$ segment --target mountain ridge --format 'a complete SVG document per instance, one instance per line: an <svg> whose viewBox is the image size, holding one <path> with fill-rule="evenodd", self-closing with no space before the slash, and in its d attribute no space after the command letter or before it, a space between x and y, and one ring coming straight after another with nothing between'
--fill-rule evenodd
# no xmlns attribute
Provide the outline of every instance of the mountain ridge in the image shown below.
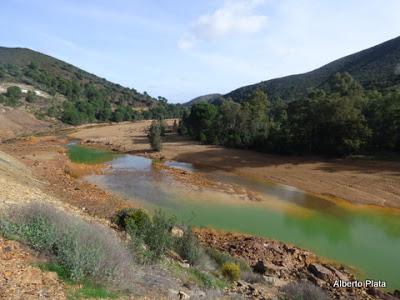
<svg viewBox="0 0 400 300"><path fill-rule="evenodd" d="M400 36L374 46L352 54L342 57L309 72L291 75L272 79L236 89L225 95L225 97L229 97L236 101L240 101L240 98L245 98L256 89L262 90L274 99L280 97L287 101L295 100L299 96L303 96L309 88L326 88L328 80L337 73L342 73L347 72L357 80L367 89L385 89L400 84Z"/></svg>
<svg viewBox="0 0 400 300"><path fill-rule="evenodd" d="M400 36L379 44L332 61L318 68L308 72L274 78L238 88L222 96L226 99L230 98L234 101L239 102L250 99L256 90L262 90L272 99L282 98L284 100L290 102L306 95L308 90L312 88L316 88L327 89L329 80L337 73L348 73L366 89L370 89L385 90L400 86Z"/></svg>

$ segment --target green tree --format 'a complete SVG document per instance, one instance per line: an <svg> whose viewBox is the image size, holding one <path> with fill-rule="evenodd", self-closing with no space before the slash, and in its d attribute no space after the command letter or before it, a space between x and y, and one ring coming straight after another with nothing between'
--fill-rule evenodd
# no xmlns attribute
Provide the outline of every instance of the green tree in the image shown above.
<svg viewBox="0 0 400 300"><path fill-rule="evenodd" d="M160 151L162 148L162 141L161 137L162 131L162 126L161 121L153 121L149 129L148 134L149 142L151 146L151 148L155 151Z"/></svg>
<svg viewBox="0 0 400 300"><path fill-rule="evenodd" d="M35 102L36 98L36 95L34 91L29 91L27 92L26 101L29 101L27 102L31 103Z"/></svg>
<svg viewBox="0 0 400 300"><path fill-rule="evenodd" d="M6 95L11 98L18 99L22 96L22 92L20 88L17 86L11 86L7 88L7 92Z"/></svg>

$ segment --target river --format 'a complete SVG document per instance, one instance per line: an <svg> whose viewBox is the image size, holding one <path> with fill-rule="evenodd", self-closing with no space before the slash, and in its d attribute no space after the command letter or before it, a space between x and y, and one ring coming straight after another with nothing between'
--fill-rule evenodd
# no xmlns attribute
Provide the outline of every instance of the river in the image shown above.
<svg viewBox="0 0 400 300"><path fill-rule="evenodd" d="M181 220L196 226L210 226L215 228L246 233L280 240L313 251L317 255L354 267L361 278L385 280L389 290L400 289L400 214L398 210L351 204L344 201L329 201L303 192L295 188L241 177L224 171L199 168L186 163L176 162L166 162L167 166L183 169L189 172L199 172L215 182L219 182L238 185L257 194L262 201L253 201L243 200L241 195L206 189L199 187L192 188L177 181L165 171L153 167L152 160L139 156L115 154L106 151L75 145L69 145L70 160L81 163L91 163L106 162L108 166L104 174L86 176L86 180L114 193L135 201L150 210L160 208L175 215Z"/></svg>

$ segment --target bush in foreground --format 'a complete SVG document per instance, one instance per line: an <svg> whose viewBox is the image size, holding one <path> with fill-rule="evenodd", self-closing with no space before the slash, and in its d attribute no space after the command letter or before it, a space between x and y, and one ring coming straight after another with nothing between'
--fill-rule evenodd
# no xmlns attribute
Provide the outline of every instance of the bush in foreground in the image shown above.
<svg viewBox="0 0 400 300"><path fill-rule="evenodd" d="M0 232L7 237L22 241L35 249L52 255L54 262L62 267L66 276L74 282L80 282L84 280L89 280L96 283L100 283L118 289L130 289L132 284L133 264L133 259L130 252L110 229L98 224L93 224L48 205L34 203L16 208L0 219Z"/></svg>
<svg viewBox="0 0 400 300"><path fill-rule="evenodd" d="M168 216L160 210L157 210L151 218L144 210L130 208L119 211L113 219L113 222L126 231L132 238L132 245L135 251L137 261L143 263L151 263L160 259L168 249L172 249L173 245L173 238L171 235L171 230L176 222L174 217Z"/></svg>
<svg viewBox="0 0 400 300"><path fill-rule="evenodd" d="M235 281L239 280L240 276L240 266L234 263L224 263L221 268L221 271L222 275L231 281Z"/></svg>
<svg viewBox="0 0 400 300"><path fill-rule="evenodd" d="M244 259L231 256L230 254L219 251L216 249L212 248L208 247L210 248L206 248L206 252L209 257L220 267L221 267L226 263L233 263L239 265L241 270L244 271L250 272L252 271L250 267Z"/></svg>
<svg viewBox="0 0 400 300"><path fill-rule="evenodd" d="M131 208L127 208L121 210L117 212L112 221L122 229L131 232L131 233L136 232L136 233L143 232L151 225L151 221L149 215L144 211L140 209Z"/></svg>

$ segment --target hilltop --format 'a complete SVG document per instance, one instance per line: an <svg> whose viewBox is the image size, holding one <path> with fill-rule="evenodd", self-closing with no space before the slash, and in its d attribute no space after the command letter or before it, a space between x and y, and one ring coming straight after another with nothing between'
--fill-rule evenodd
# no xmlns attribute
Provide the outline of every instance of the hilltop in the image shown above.
<svg viewBox="0 0 400 300"><path fill-rule="evenodd" d="M279 97L286 101L292 101L302 96L306 95L308 89L315 88L328 89L329 85L329 80L337 73L348 73L366 89L386 90L394 88L400 85L400 37L398 37L367 49L336 60L310 72L263 81L259 83L239 88L225 95L224 98L231 98L237 102L245 100L257 90L261 90L267 93L271 99L275 99Z"/></svg>
<svg viewBox="0 0 400 300"><path fill-rule="evenodd" d="M213 103L218 101L224 95L217 93L213 93L215 94L209 94L197 97L183 104L186 106L190 106L196 103L202 102L206 102Z"/></svg>

